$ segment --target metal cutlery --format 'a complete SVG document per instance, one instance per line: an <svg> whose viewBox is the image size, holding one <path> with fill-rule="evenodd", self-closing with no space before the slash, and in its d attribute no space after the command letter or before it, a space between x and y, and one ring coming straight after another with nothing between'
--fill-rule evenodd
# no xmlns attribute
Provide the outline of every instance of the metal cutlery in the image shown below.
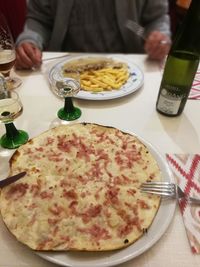
<svg viewBox="0 0 200 267"><path fill-rule="evenodd" d="M145 40L145 38L146 40L145 31L144 27L143 27L136 22L132 20L127 20L126 23L126 28L127 28L134 33L139 36L143 39Z"/></svg>
<svg viewBox="0 0 200 267"><path fill-rule="evenodd" d="M146 40L145 29L145 28L136 22L132 20L127 20L125 25L126 27L127 28L134 33L140 37L144 40ZM164 44L168 44L171 43L167 40L163 40L159 43Z"/></svg>
<svg viewBox="0 0 200 267"><path fill-rule="evenodd" d="M26 172L23 172L19 173L15 175L8 177L2 180L0 180L0 188L2 188L12 183L13 183L26 175Z"/></svg>
<svg viewBox="0 0 200 267"><path fill-rule="evenodd" d="M163 197L167 197L179 199L186 199L187 201L191 203L200 204L200 198L191 197L184 193L180 187L176 184L168 182L146 182L141 185L140 190L141 192L155 194L159 195Z"/></svg>
<svg viewBox="0 0 200 267"><path fill-rule="evenodd" d="M42 59L42 61L56 60L57 59L64 58L69 56L69 54L64 54L66 55L59 56L55 56L47 58Z"/></svg>

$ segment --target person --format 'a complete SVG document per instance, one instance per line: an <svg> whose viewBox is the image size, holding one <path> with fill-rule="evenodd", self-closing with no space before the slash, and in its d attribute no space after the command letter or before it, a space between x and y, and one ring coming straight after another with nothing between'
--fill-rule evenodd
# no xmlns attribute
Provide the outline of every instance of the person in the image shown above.
<svg viewBox="0 0 200 267"><path fill-rule="evenodd" d="M16 40L18 36L23 30L24 25L25 21L26 13L26 0L15 0L17 1L11 0L0 0L0 13L3 14L6 19L13 37L14 41Z"/></svg>
<svg viewBox="0 0 200 267"><path fill-rule="evenodd" d="M24 30L18 38L16 43L17 49L17 54L16 67L27 69L40 66L42 62L42 51L92 52L105 53L142 53L146 52L151 59L162 60L169 50L170 46L170 21L168 13L168 0L86 0L69 0L65 1L57 0L29 0L27 18ZM135 21L145 28L146 37L144 41L126 26L128 19Z"/></svg>

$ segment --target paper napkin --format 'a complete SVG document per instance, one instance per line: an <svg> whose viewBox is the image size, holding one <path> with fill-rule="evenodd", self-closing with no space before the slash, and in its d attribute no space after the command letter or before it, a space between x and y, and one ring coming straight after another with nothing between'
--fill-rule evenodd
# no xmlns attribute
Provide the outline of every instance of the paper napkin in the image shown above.
<svg viewBox="0 0 200 267"><path fill-rule="evenodd" d="M192 89L191 87L190 93L188 97L188 99L200 100L200 69L199 69L196 74L195 77L194 81L193 82Z"/></svg>
<svg viewBox="0 0 200 267"><path fill-rule="evenodd" d="M186 194L199 198L200 198L200 154L167 154L166 156L169 165L173 173L177 183ZM179 200L179 205L183 219L184 224L186 229L187 236L193 253L200 254L200 205L190 204L185 200Z"/></svg>

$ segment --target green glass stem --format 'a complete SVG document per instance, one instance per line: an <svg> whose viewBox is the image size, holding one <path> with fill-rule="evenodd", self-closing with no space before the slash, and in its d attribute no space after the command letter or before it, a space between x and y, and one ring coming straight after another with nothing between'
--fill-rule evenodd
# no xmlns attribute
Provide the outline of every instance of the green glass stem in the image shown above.
<svg viewBox="0 0 200 267"><path fill-rule="evenodd" d="M25 131L21 130L17 130L14 124L11 122L12 123L5 124L6 132L0 139L0 145L5 148L12 149L18 148L20 146L28 141L29 137L27 133Z"/></svg>
<svg viewBox="0 0 200 267"><path fill-rule="evenodd" d="M81 115L81 110L79 108L75 107L74 108L73 102L71 97L67 97L66 96L65 101L64 107L59 110L57 114L58 114L58 117L62 120L68 121L72 121L78 119Z"/></svg>
<svg viewBox="0 0 200 267"><path fill-rule="evenodd" d="M11 139L12 139L19 134L19 131L18 131L13 123L7 123L6 125L5 123L6 132L6 136Z"/></svg>
<svg viewBox="0 0 200 267"><path fill-rule="evenodd" d="M65 99L64 106L64 110L68 113L70 113L74 111L74 107L73 102L71 97L66 97Z"/></svg>

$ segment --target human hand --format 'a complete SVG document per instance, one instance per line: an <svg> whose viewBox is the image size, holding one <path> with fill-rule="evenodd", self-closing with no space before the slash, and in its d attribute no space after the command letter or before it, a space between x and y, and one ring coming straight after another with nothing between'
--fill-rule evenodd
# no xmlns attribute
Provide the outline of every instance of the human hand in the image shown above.
<svg viewBox="0 0 200 267"><path fill-rule="evenodd" d="M171 45L171 41L169 37L158 31L152 31L148 36L145 41L144 48L150 59L157 60L163 60L168 53Z"/></svg>
<svg viewBox="0 0 200 267"><path fill-rule="evenodd" d="M18 69L26 69L39 68L42 62L42 54L41 50L32 43L28 42L22 42L16 49L16 62L15 67Z"/></svg>

